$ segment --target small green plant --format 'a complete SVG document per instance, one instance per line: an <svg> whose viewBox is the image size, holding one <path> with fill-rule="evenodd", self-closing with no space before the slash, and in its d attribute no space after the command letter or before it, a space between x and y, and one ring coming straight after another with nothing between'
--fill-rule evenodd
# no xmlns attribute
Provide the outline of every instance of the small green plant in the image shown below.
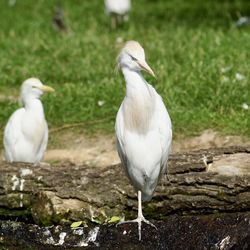
<svg viewBox="0 0 250 250"><path fill-rule="evenodd" d="M71 224L71 228L74 229L80 227L83 223L83 221L76 221L78 222L74 222Z"/></svg>
<svg viewBox="0 0 250 250"><path fill-rule="evenodd" d="M111 224L111 223L115 223L120 221L122 219L118 216L112 216L110 220L107 222Z"/></svg>

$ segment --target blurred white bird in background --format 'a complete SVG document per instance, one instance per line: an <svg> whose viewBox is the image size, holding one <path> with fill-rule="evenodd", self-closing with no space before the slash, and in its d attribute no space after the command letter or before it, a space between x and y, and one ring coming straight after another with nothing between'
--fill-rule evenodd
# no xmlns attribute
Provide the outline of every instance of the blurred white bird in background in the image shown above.
<svg viewBox="0 0 250 250"><path fill-rule="evenodd" d="M23 82L21 89L21 102L25 106L15 111L10 118L6 126L4 133L4 139L5 157L8 162L18 162L39 163L43 157L45 151L47 146L48 138L48 128L47 123L45 119L44 111L42 103L39 98L45 92L52 92L55 90L48 86L42 84L40 80L35 78L29 78Z"/></svg>
<svg viewBox="0 0 250 250"><path fill-rule="evenodd" d="M64 10L61 4L59 3L61 2L58 2L55 8L55 13L52 20L53 24L53 27L58 31L67 33L69 30L68 26L66 25L65 18Z"/></svg>
<svg viewBox="0 0 250 250"><path fill-rule="evenodd" d="M114 29L123 21L127 21L128 19L128 12L130 11L131 5L131 1L129 0L105 0L105 6L107 14L109 14L111 17L111 28Z"/></svg>
<svg viewBox="0 0 250 250"><path fill-rule="evenodd" d="M119 155L126 173L131 183L138 193L138 218L134 220L124 222L138 222L139 238L141 240L141 223L142 221L153 226L155 226L143 217L142 210L141 201L147 201L151 199L154 191L160 178L161 174L165 172L167 166L167 162L171 147L172 135L172 128L171 121L162 99L151 85L147 83L139 71L145 70L154 77L154 73L145 60L144 50L138 42L130 40L120 52L118 65L124 76L126 84L126 95L121 105L117 114L115 127L117 140L117 147Z"/></svg>

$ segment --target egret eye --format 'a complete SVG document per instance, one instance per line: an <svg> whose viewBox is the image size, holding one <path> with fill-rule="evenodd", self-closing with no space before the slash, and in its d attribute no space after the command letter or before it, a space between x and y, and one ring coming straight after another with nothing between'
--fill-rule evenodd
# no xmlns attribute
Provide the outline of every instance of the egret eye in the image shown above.
<svg viewBox="0 0 250 250"><path fill-rule="evenodd" d="M130 56L133 61L137 61L137 59L131 55Z"/></svg>

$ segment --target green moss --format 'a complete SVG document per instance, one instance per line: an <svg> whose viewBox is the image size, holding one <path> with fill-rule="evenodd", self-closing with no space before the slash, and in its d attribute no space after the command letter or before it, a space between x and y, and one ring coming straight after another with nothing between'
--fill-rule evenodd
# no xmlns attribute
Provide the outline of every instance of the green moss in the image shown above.
<svg viewBox="0 0 250 250"><path fill-rule="evenodd" d="M226 193L222 191L221 191L217 193L217 196L218 200L227 201L231 201L231 196Z"/></svg>
<svg viewBox="0 0 250 250"><path fill-rule="evenodd" d="M13 217L27 217L31 216L31 208L19 209L13 209L5 208L1 207L0 210L0 216Z"/></svg>

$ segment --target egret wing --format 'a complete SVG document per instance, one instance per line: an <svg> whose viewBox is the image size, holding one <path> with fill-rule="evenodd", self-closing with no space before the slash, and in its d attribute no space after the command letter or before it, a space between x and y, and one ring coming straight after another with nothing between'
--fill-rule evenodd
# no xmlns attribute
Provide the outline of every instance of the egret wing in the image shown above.
<svg viewBox="0 0 250 250"><path fill-rule="evenodd" d="M20 108L13 113L8 122L5 128L4 133L4 142L5 154L6 160L12 162L14 159L14 155L16 150L16 146L18 142L21 138L22 137L21 124L22 118L25 111L25 109L24 108Z"/></svg>
<svg viewBox="0 0 250 250"><path fill-rule="evenodd" d="M126 156L126 153L124 145L124 122L122 114L122 104L117 114L115 126L116 134L116 141L118 154L121 160L123 168L124 168L125 172L127 175L128 176L127 168L126 167L128 162L127 162L128 160Z"/></svg>
<svg viewBox="0 0 250 250"><path fill-rule="evenodd" d="M171 151L172 135L172 126L170 118L167 110L163 102L161 97L158 95L156 114L156 120L158 120L158 128L160 139L161 146L162 150L161 165L161 172L163 173L166 171L168 158Z"/></svg>
<svg viewBox="0 0 250 250"><path fill-rule="evenodd" d="M37 162L40 162L42 159L46 150L48 141L48 126L46 120L45 123L45 128L44 135L39 148L38 151L37 158Z"/></svg>

